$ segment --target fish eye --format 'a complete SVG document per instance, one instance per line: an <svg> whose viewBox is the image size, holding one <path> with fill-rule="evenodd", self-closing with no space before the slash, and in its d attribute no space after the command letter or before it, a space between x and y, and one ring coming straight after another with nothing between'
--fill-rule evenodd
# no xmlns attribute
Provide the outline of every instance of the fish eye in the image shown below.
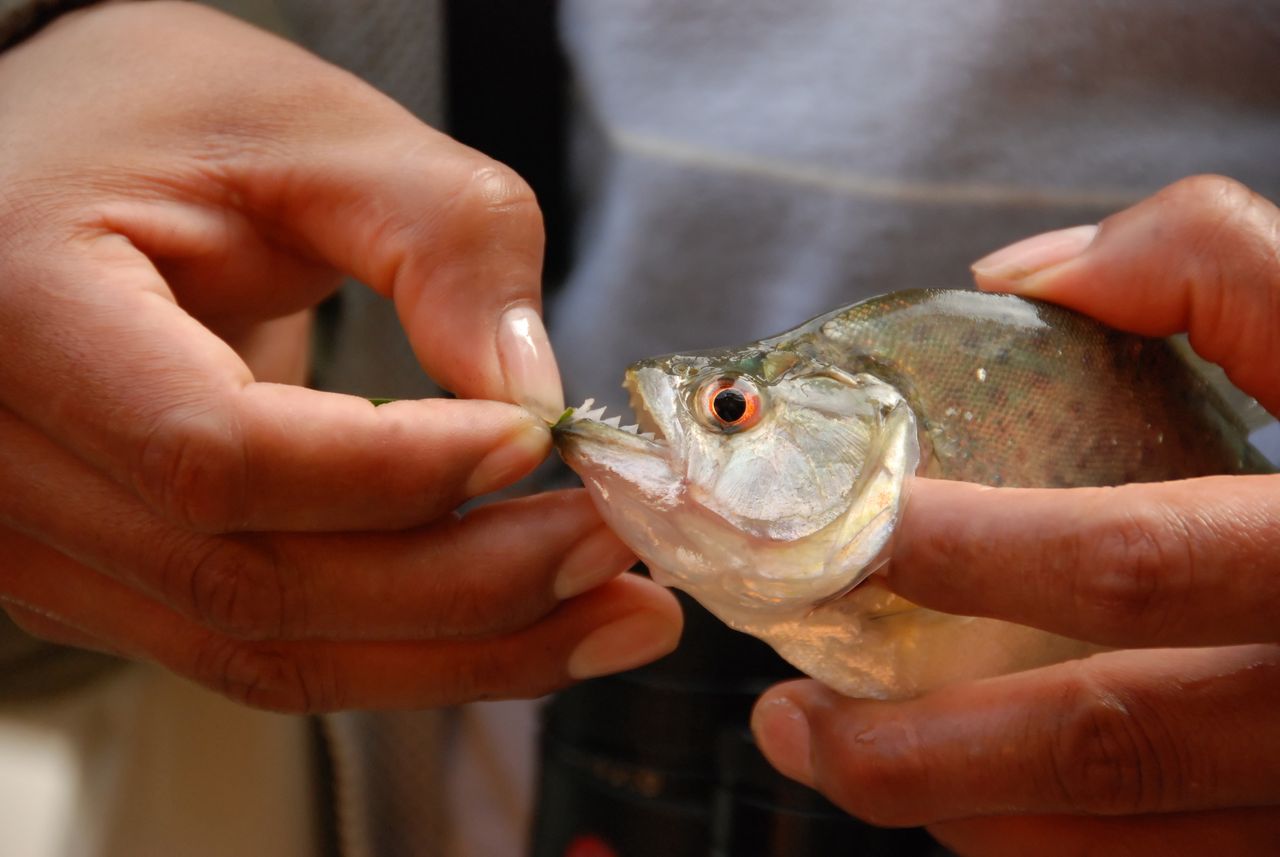
<svg viewBox="0 0 1280 857"><path fill-rule="evenodd" d="M741 430L749 427L758 421L761 411L761 397L754 385L742 378L725 377L714 380L704 386L700 397L705 415L713 425L723 430Z"/></svg>

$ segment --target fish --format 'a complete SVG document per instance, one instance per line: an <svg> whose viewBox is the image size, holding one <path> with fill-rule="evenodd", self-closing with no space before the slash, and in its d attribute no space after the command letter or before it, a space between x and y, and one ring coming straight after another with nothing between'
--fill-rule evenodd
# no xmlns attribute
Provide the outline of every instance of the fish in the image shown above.
<svg viewBox="0 0 1280 857"><path fill-rule="evenodd" d="M635 423L625 426L588 400L551 427L561 458L578 474L604 520L647 566L654 581L684 590L729 626L763 639L796 668L848 696L887 699L911 698L947 684L979 679L1088 655L1099 647L1002 620L945 614L922 607L890 591L883 571L892 560L894 537L915 476L1015 487L1103 486L1229 473L1269 472L1268 462L1248 444L1246 427L1225 400L1167 341L1120 332L1069 309L1020 297L946 289L893 292L823 314L789 331L748 344L639 360L624 371Z"/></svg>

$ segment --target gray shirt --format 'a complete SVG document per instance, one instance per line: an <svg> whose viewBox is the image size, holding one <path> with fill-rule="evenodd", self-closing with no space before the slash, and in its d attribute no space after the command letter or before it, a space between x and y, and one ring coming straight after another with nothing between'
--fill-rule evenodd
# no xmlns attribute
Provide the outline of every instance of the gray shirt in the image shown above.
<svg viewBox="0 0 1280 857"><path fill-rule="evenodd" d="M904 4L855 0L614 0L565 0L564 37L579 87L578 179L582 213L575 270L552 310L553 338L573 405L586 396L624 406L620 370L632 359L669 351L750 341L862 297L908 287L968 287L968 263L1006 243L1042 230L1093 222L1179 178L1199 172L1227 173L1275 200L1280 196L1280 4L1272 0L913 0Z"/></svg>

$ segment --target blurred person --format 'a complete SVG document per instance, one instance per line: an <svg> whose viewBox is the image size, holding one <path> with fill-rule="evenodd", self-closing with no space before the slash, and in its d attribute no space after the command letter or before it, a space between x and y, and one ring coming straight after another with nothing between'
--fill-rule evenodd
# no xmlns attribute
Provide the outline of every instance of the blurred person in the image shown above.
<svg viewBox="0 0 1280 857"><path fill-rule="evenodd" d="M470 473L530 418L490 403L406 403L373 417L371 411L262 385L260 401L217 397L246 379L228 344L262 377L298 381L302 322L263 324L314 305L346 270L392 296L420 360L436 379L459 395L518 402L549 414L559 403L532 316L506 338L533 366L502 357L499 321L511 306L536 307L540 231L526 194L508 173L430 132L355 82L278 41L189 6L148 2L72 14L0 59L6 177L3 187L5 411L15 435L6 506L6 610L39 637L148 658L252 703L295 709L436 705L491 694L534 694L594 670L569 668L573 647L622 613L647 617L633 649L604 637L615 670L665 651L677 624L661 595L629 580L604 584L550 614L560 562L580 542L586 567L560 594L610 578L630 560L599 528L589 510L561 494L505 505L476 522L476 542L520 552L520 563L461 561L468 574L491 568L487 587L441 594L437 580L396 569L397 551L429 552L417 530L464 498ZM549 317L571 404L588 395L617 405L620 367L648 354L755 338L837 305L896 288L954 284L972 259L1031 232L1096 222L1182 176L1218 171L1276 198L1276 7L1272 3L916 4L563 2L558 12L573 82L574 256ZM785 772L824 788L849 809L886 823L932 822L991 812L994 804L921 804L937 814L903 815L925 787L908 763L885 807L862 803L868 777L895 774L893 759L860 767L859 745L839 742L877 712L808 690L780 690L762 705L761 738ZM421 30L376 28L376 8L277 3L277 14L338 60L355 33L380 32L379 53L393 53ZM1221 786L1201 804L1136 800L1100 808L1088 790L1047 805L1010 775L997 811L1100 812L1267 805L1264 787L1241 795ZM1115 323L1163 332L1186 322L1154 290L1122 302L1066 284L1043 290ZM231 596L255 572L259 597L279 577L325 590L315 610ZM768 717L805 724L822 703L812 748L838 747L839 771L805 769L803 741L773 732ZM457 644L418 644L425 624L438 636L487 632L507 641L457 668ZM1020 824L1008 821L941 831L964 853L998 853L991 841ZM996 499L970 529L921 526L919 544L959 544L1005 519ZM238 472L224 433L247 426L267 438ZM493 488L529 470L547 447L540 435L508 460ZM1219 185L1203 181L1156 204L1198 211ZM1169 254L1133 251L1140 283L1159 279ZM958 499L941 486L912 507L910 524ZM1254 669L1248 711L1261 711L1276 684ZM266 546L286 561L263 572L237 551ZM963 604L1034 622L1024 603ZM239 506L232 472L248 476L258 509ZM202 564L209 530L239 533ZM407 835L422 854L467 842ZM1260 512L1245 521L1264 548L1272 520ZM229 426L206 398L247 406ZM71 472L91 471L101 494L79 488ZM206 386L184 366L228 372ZM1054 750L1027 744L1027 771ZM1060 510L1050 498L1035 525L1048 527ZM564 533L547 530L551 509L564 509ZM333 538L323 531L364 528L379 534ZM1107 746L1070 747L1083 764ZM452 470L423 453L447 445ZM427 758L442 738L425 723ZM1007 271L984 284L1011 289Z"/></svg>

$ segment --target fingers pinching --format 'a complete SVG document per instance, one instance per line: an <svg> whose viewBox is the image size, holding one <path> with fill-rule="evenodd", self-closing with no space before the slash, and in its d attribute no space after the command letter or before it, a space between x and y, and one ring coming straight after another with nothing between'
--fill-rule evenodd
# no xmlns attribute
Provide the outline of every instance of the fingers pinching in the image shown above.
<svg viewBox="0 0 1280 857"><path fill-rule="evenodd" d="M1209 175L1186 178L1102 222L1100 228L1082 227L1036 236L993 254L973 265L977 284L984 290L1011 292L1068 306L1122 329L1156 337L1187 331L1198 354L1222 366L1235 383L1273 412L1280 412L1280 389L1273 381L1280 376L1280 357L1273 309L1280 300L1280 208L1232 179Z"/></svg>
<svg viewBox="0 0 1280 857"><path fill-rule="evenodd" d="M559 377L538 312L542 246L541 219L531 191L514 173L426 126L377 91L295 47L212 11L179 7L140 14L126 7L74 18L18 58L54 81L69 103L53 112L28 99L18 115L25 165L47 189L34 204L39 213L4 232L5 336L0 339L0 402L139 494L172 519L200 530L412 527L471 495L514 481L548 452L550 439L539 420L556 418L562 406ZM443 385L463 396L521 403L539 412L484 405L407 404L376 412L361 402L258 385L238 356L211 331L228 336L315 303L333 286L338 270L355 274L396 301L418 354ZM86 70L105 65L147 81L146 97L105 108L76 94L91 89ZM79 157L68 122L94 116L96 171L124 178L107 182L69 180L58 159ZM246 98L218 69L268 67L278 76L270 98ZM91 59L73 64L52 60L60 44ZM323 94L326 110L295 109ZM156 74L173 68L198 69L187 75Z"/></svg>
<svg viewBox="0 0 1280 857"><path fill-rule="evenodd" d="M58 21L4 57L0 99L6 106L6 193L0 206L0 599L37 632L64 640L101 641L133 657L148 658L249 703L289 709L436 704L483 696L534 693L652 656L673 644L679 623L671 597L647 582L613 580L632 559L581 497L568 493L502 503L459 517L458 504L516 481L543 460L551 445L547 425L563 408L559 376L539 314L543 224L531 191L514 173L426 126L376 90L294 46L196 4L106 5ZM367 400L269 383L252 373L244 354L287 381L302 375L303 335L268 328L324 299L342 275L353 274L394 301L422 364L461 400L403 401L376 408Z"/></svg>
<svg viewBox="0 0 1280 857"><path fill-rule="evenodd" d="M380 137L356 139L346 152L329 147L303 148L277 167L294 182L257 182L262 166L243 167L233 159L228 168L250 208L276 221L333 267L349 272L392 300L422 366L445 388L467 398L486 398L518 403L548 421L556 420L564 406L559 373L540 314L541 273L544 237L541 214L531 188L512 170L415 121L408 113L390 111L378 128ZM376 198L379 217L370 219L367 212Z"/></svg>
<svg viewBox="0 0 1280 857"><path fill-rule="evenodd" d="M146 594L199 623L233 636L260 639L423 639L483 635L516 630L534 622L564 600L621 573L635 561L633 556L602 524L584 491L561 491L490 504L461 517L451 514L414 529L371 533L285 533L217 534L192 532L158 517L132 494L30 428L0 410L0 522Z"/></svg>

